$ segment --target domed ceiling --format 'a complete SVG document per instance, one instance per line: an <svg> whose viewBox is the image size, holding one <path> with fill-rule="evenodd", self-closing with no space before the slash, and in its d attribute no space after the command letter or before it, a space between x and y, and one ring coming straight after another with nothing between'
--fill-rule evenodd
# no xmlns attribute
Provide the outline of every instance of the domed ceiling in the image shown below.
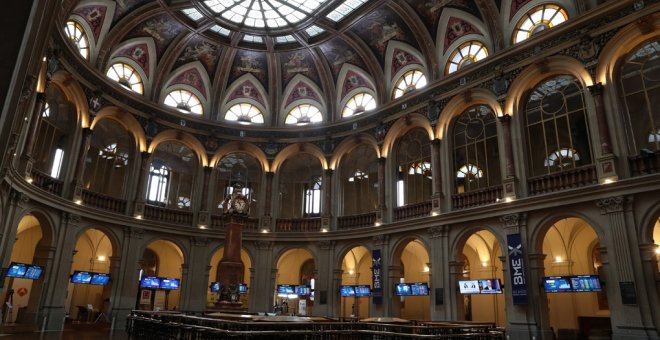
<svg viewBox="0 0 660 340"><path fill-rule="evenodd" d="M286 113L300 103L312 104L320 109L325 123L340 120L343 107L349 98L357 93L364 92L372 94L379 107L392 101L392 87L403 72L418 68L430 83L444 76L448 55L466 40L479 40L491 53L503 47L502 31L516 12L530 1L512 0L390 0L209 0L175 1L125 0L107 1L79 1L72 5L67 18L81 25L89 40L89 63L103 74L115 62L124 62L137 69L144 83L144 98L161 104L173 89L186 89L199 97L205 118L222 122L229 107L243 101L255 106L263 113L265 126L283 126Z"/></svg>

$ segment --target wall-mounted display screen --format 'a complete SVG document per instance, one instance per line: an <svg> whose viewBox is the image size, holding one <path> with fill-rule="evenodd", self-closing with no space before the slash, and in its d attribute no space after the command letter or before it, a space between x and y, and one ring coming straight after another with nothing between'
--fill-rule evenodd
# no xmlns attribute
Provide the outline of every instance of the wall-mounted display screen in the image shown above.
<svg viewBox="0 0 660 340"><path fill-rule="evenodd" d="M366 285L357 285L359 286L355 286L355 296L361 297L365 296L369 296L371 295L371 291L370 286Z"/></svg>
<svg viewBox="0 0 660 340"><path fill-rule="evenodd" d="M221 286L219 282L212 282L210 286L211 292L220 292L220 288Z"/></svg>
<svg viewBox="0 0 660 340"><path fill-rule="evenodd" d="M294 294L294 287L290 285L278 285L277 288L277 293L280 294Z"/></svg>
<svg viewBox="0 0 660 340"><path fill-rule="evenodd" d="M426 283L412 283L411 285L410 283L412 294L410 295L415 296L424 296L429 295L429 291L428 284Z"/></svg>
<svg viewBox="0 0 660 340"><path fill-rule="evenodd" d="M169 290L175 290L179 289L180 281L179 279L173 278L160 278L160 283L159 287L160 289Z"/></svg>
<svg viewBox="0 0 660 340"><path fill-rule="evenodd" d="M356 295L355 287L353 286L347 285L343 285L341 286L340 287L340 296L343 297L351 297Z"/></svg>
<svg viewBox="0 0 660 340"><path fill-rule="evenodd" d="M146 276L141 279L140 283L140 287L142 288L155 289L159 289L160 287L160 278L156 277L150 277Z"/></svg>
<svg viewBox="0 0 660 340"><path fill-rule="evenodd" d="M110 276L109 274L101 273L92 273L90 284L95 285L107 285L109 282Z"/></svg>
<svg viewBox="0 0 660 340"><path fill-rule="evenodd" d="M552 277L544 277L544 287L545 291L549 293L568 292L572 291L569 277L565 276L556 276Z"/></svg>
<svg viewBox="0 0 660 340"><path fill-rule="evenodd" d="M91 281L92 277L92 273L88 272L80 271L75 271L71 277L71 281L72 283L81 284L89 284Z"/></svg>
<svg viewBox="0 0 660 340"><path fill-rule="evenodd" d="M240 293L242 295L247 294L248 288L247 284L243 283L242 282L239 286L239 295Z"/></svg>
<svg viewBox="0 0 660 340"><path fill-rule="evenodd" d="M500 283L499 279L481 279L483 280L479 280L479 286L481 295L482 294L501 294L502 292Z"/></svg>
<svg viewBox="0 0 660 340"><path fill-rule="evenodd" d="M479 284L478 280L467 280L463 281L459 281L459 289L461 294L478 294L480 293Z"/></svg>
<svg viewBox="0 0 660 340"><path fill-rule="evenodd" d="M602 286L598 275L578 275L574 276L560 276L544 277L544 288L547 293L576 292L597 292L602 291Z"/></svg>
<svg viewBox="0 0 660 340"><path fill-rule="evenodd" d="M27 265L22 263L11 262L10 267L9 267L6 274L7 277L23 278L25 276L27 269Z"/></svg>
<svg viewBox="0 0 660 340"><path fill-rule="evenodd" d="M400 283L395 285L395 295L400 296L411 296L412 294L412 288L410 284L406 283Z"/></svg>
<svg viewBox="0 0 660 340"><path fill-rule="evenodd" d="M295 287L295 294L296 294L300 296L307 296L311 295L311 286L307 285L298 285L296 286Z"/></svg>
<svg viewBox="0 0 660 340"><path fill-rule="evenodd" d="M24 278L29 279L36 280L40 278L43 272L43 268L42 266L34 265L29 265L27 268Z"/></svg>

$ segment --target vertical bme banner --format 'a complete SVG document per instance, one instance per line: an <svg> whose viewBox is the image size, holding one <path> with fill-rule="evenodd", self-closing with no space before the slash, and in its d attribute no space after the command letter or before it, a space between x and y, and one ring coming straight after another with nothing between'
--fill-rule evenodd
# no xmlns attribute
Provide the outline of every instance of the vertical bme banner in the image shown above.
<svg viewBox="0 0 660 340"><path fill-rule="evenodd" d="M521 239L521 235L519 233L507 235L507 242L510 278L510 284L514 305L523 305L528 304L528 297L527 286L524 271L524 264L523 249Z"/></svg>
<svg viewBox="0 0 660 340"><path fill-rule="evenodd" d="M381 253L380 249L375 249L372 253L372 295L374 304L382 304L383 293L382 284L382 276L381 257Z"/></svg>

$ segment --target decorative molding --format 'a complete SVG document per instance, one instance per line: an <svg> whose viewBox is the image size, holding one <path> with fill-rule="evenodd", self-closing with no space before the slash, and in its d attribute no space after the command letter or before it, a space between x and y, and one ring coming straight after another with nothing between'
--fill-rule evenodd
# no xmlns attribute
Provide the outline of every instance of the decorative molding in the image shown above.
<svg viewBox="0 0 660 340"><path fill-rule="evenodd" d="M317 244L319 248L319 249L326 250L333 250L335 245L335 241L321 240L323 241L318 241Z"/></svg>
<svg viewBox="0 0 660 340"><path fill-rule="evenodd" d="M511 234L518 233L521 227L526 225L526 221L527 215L526 213L518 213L512 214L504 215L500 217L500 221L504 225L504 229L507 230L507 234Z"/></svg>
<svg viewBox="0 0 660 340"><path fill-rule="evenodd" d="M271 250L274 244L272 241L266 241L256 240L252 242L254 246L257 250Z"/></svg>
<svg viewBox="0 0 660 340"><path fill-rule="evenodd" d="M625 200L624 196L618 196L614 197L607 198L596 200L596 204L601 211L601 214L605 215L617 212L623 212L624 208Z"/></svg>
<svg viewBox="0 0 660 340"><path fill-rule="evenodd" d="M208 245L209 241L207 237L201 236L191 236L190 238L191 244L195 247L205 247Z"/></svg>
<svg viewBox="0 0 660 340"><path fill-rule="evenodd" d="M372 237L372 241L374 244L375 245L385 245L388 243L389 239L389 235L380 234Z"/></svg>
<svg viewBox="0 0 660 340"><path fill-rule="evenodd" d="M451 228L447 225L443 225L439 226L434 226L427 229L427 233L429 234L432 239L437 238L443 237L447 237L450 229Z"/></svg>

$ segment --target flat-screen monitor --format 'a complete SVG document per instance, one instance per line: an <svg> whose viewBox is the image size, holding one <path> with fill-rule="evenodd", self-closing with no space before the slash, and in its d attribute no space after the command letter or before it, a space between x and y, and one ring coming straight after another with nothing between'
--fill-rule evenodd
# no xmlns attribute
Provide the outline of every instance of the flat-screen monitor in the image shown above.
<svg viewBox="0 0 660 340"><path fill-rule="evenodd" d="M544 289L547 293L572 292L571 281L568 276L554 276L552 277L544 277Z"/></svg>
<svg viewBox="0 0 660 340"><path fill-rule="evenodd" d="M280 294L285 294L289 295L290 294L294 294L294 287L290 285L278 285L277 288L277 293Z"/></svg>
<svg viewBox="0 0 660 340"><path fill-rule="evenodd" d="M355 287L353 286L347 285L343 285L341 286L340 287L340 296L343 297L351 297L356 295Z"/></svg>
<svg viewBox="0 0 660 340"><path fill-rule="evenodd" d="M146 276L142 278L140 282L140 287L142 288L155 289L159 289L160 287L160 278L156 277L150 277Z"/></svg>
<svg viewBox="0 0 660 340"><path fill-rule="evenodd" d="M27 268L24 278L29 279L36 280L40 278L43 272L43 268L42 266L34 265L29 265Z"/></svg>
<svg viewBox="0 0 660 340"><path fill-rule="evenodd" d="M247 284L243 283L242 283L240 284L239 285L239 294L243 295L246 294L247 294L248 288Z"/></svg>
<svg viewBox="0 0 660 340"><path fill-rule="evenodd" d="M89 284L91 281L92 277L92 273L83 271L74 271L73 275L71 277L71 281L72 283L81 284Z"/></svg>
<svg viewBox="0 0 660 340"><path fill-rule="evenodd" d="M92 273L90 284L95 285L107 285L109 282L110 278L110 274L100 273Z"/></svg>
<svg viewBox="0 0 660 340"><path fill-rule="evenodd" d="M11 262L10 267L9 267L6 274L7 277L23 278L25 276L27 269L27 265L22 263Z"/></svg>
<svg viewBox="0 0 660 340"><path fill-rule="evenodd" d="M425 296L429 295L429 291L428 284L426 283L412 283L411 285L410 283L412 294L410 295L415 296Z"/></svg>
<svg viewBox="0 0 660 340"><path fill-rule="evenodd" d="M597 292L602 291L601 283L598 275L580 275L576 276L571 276L570 279L571 283L571 287L574 292Z"/></svg>
<svg viewBox="0 0 660 340"><path fill-rule="evenodd" d="M400 296L411 296L412 294L412 288L410 284L406 283L400 283L395 285L395 295Z"/></svg>
<svg viewBox="0 0 660 340"><path fill-rule="evenodd" d="M480 292L479 285L479 281L477 280L465 280L463 281L459 281L459 289L461 294L479 294Z"/></svg>
<svg viewBox="0 0 660 340"><path fill-rule="evenodd" d="M295 294L301 296L307 296L311 295L311 286L307 285L299 285L295 286Z"/></svg>
<svg viewBox="0 0 660 340"><path fill-rule="evenodd" d="M221 288L220 282L212 282L210 286L211 292L220 292L220 288Z"/></svg>
<svg viewBox="0 0 660 340"><path fill-rule="evenodd" d="M492 279L482 279L478 280L479 282L480 293L483 294L500 294L502 293L501 286L499 279L494 278Z"/></svg>
<svg viewBox="0 0 660 340"><path fill-rule="evenodd" d="M179 289L180 281L179 279L173 278L160 278L160 284L159 288L161 289L168 290L175 290Z"/></svg>
<svg viewBox="0 0 660 340"><path fill-rule="evenodd" d="M355 296L360 297L369 296L371 295L371 291L370 286L366 285L358 285L354 287L355 291Z"/></svg>

